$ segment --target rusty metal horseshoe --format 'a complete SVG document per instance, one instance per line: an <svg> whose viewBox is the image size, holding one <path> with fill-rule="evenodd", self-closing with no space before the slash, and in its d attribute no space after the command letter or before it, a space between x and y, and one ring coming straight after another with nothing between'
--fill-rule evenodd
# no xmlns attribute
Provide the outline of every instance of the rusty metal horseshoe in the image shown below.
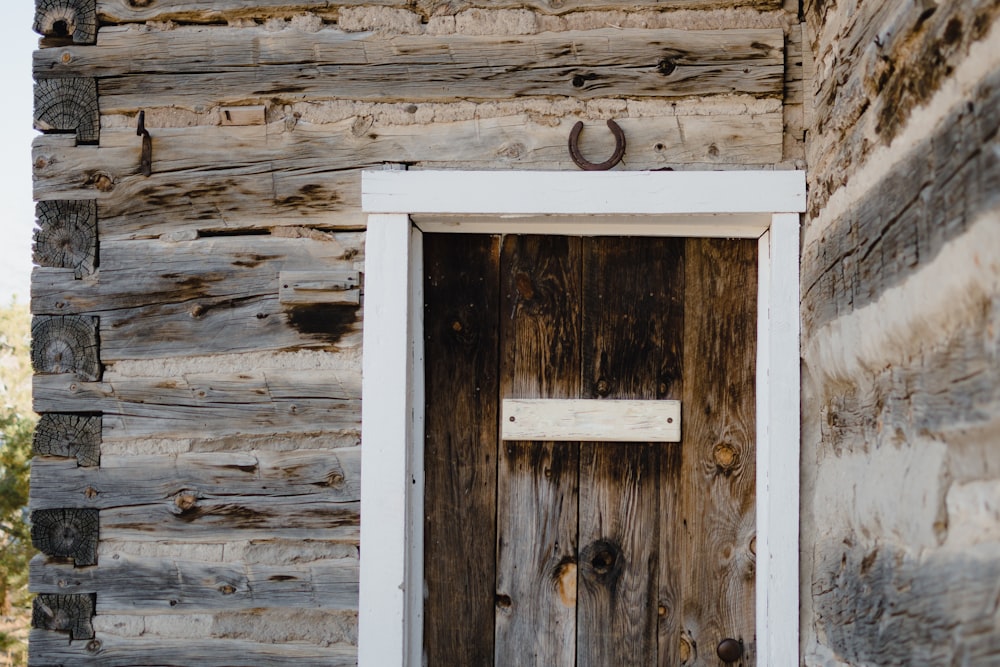
<svg viewBox="0 0 1000 667"><path fill-rule="evenodd" d="M602 163L592 163L585 159L580 152L578 144L579 138L584 126L583 121L578 121L571 130L568 144L571 157L576 165L582 170L591 171L602 171L611 169L621 161L626 149L626 141L624 133L618 124L613 120L609 119L606 124L615 137L616 145L615 150L611 157Z"/></svg>

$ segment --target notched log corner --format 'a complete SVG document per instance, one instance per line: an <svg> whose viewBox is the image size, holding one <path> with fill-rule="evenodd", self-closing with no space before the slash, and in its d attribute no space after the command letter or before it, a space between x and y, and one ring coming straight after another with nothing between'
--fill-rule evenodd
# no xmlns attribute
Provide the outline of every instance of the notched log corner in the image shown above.
<svg viewBox="0 0 1000 667"><path fill-rule="evenodd" d="M96 565L99 530L99 511L91 509L52 509L32 511L31 516L31 537L33 546L49 557L64 559L72 559L76 566Z"/></svg>
<svg viewBox="0 0 1000 667"><path fill-rule="evenodd" d="M96 200L64 200L60 201L41 201L36 206L36 215L38 226L34 234L33 261L41 267L72 268L77 279L93 273L97 264L97 215Z"/></svg>
<svg viewBox="0 0 1000 667"><path fill-rule="evenodd" d="M59 78L57 79L41 79L36 82L34 90L34 121L36 129L49 132L76 132L78 144L95 144L99 141L100 131L100 117L98 101L97 83L95 78Z"/></svg>
<svg viewBox="0 0 1000 667"><path fill-rule="evenodd" d="M37 316L33 318L31 330L31 355L32 365L36 373L43 374L73 373L83 381L100 381L102 371L99 356L98 329L98 318L87 316L72 315L74 316Z"/></svg>
<svg viewBox="0 0 1000 667"><path fill-rule="evenodd" d="M37 33L45 37L59 39L70 39L77 44L95 44L98 26L97 21L96 0L36 0L36 11L32 28Z"/></svg>
<svg viewBox="0 0 1000 667"><path fill-rule="evenodd" d="M66 413L47 413L42 415L36 427L33 438L33 455L75 458L80 466L88 467L100 465L100 448L102 436L102 417L98 415L89 415Z"/></svg>
<svg viewBox="0 0 1000 667"><path fill-rule="evenodd" d="M95 594L75 594L69 595L47 594L39 594L33 601L31 628L69 633L71 640L92 639L94 635L92 619L95 614Z"/></svg>

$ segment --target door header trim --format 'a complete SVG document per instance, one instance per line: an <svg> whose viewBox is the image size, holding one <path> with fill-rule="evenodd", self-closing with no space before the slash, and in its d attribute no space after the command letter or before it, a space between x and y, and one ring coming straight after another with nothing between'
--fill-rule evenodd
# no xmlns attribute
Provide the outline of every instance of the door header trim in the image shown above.
<svg viewBox="0 0 1000 667"><path fill-rule="evenodd" d="M535 172L381 171L362 174L362 208L368 215L365 268L365 320L363 330L361 545L358 653L360 667L420 667L422 659L423 567L423 231L493 233L556 233L598 235L758 237L758 331L756 387L757 492L756 589L757 665L771 667L797 667L799 636L799 214L806 209L805 172L798 171L656 172Z"/></svg>

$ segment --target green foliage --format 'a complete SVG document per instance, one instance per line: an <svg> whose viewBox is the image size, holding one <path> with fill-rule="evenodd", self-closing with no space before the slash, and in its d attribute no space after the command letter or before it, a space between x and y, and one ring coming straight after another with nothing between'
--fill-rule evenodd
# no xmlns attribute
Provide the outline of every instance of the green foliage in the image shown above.
<svg viewBox="0 0 1000 667"><path fill-rule="evenodd" d="M29 345L30 317L27 307L15 305L0 309L0 653L0 664L23 664L26 632L30 616L30 597L27 586L28 564L34 552L31 545L26 506L28 501L31 449L36 417L31 410L30 387L31 374ZM7 662L6 657L13 659L14 663Z"/></svg>

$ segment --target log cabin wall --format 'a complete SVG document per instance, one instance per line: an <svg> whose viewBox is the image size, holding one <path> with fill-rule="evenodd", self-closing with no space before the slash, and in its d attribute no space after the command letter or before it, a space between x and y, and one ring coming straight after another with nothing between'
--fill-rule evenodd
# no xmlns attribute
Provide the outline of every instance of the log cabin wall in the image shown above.
<svg viewBox="0 0 1000 667"><path fill-rule="evenodd" d="M587 121L581 147L598 161L612 151L603 120L615 118L629 139L623 169L783 169L804 167L803 34L797 1L635 0L624 9L612 0L367 0L39 0L35 29L44 35L33 64L36 83L34 188L39 220L32 291L36 410L43 415L35 445L31 505L36 543L43 552L32 565L32 589L38 593L30 656L34 665L336 665L356 662L359 536L360 376L365 220L360 211L360 171L391 163L418 169L575 169L565 145L574 122Z"/></svg>
<svg viewBox="0 0 1000 667"><path fill-rule="evenodd" d="M809 0L804 8L817 75L807 86L809 211L803 229L802 282L803 365L802 550L803 656L809 665L986 665L1000 661L1000 633L997 621L997 582L1000 578L1000 470L1000 208L1000 3L983 1Z"/></svg>

